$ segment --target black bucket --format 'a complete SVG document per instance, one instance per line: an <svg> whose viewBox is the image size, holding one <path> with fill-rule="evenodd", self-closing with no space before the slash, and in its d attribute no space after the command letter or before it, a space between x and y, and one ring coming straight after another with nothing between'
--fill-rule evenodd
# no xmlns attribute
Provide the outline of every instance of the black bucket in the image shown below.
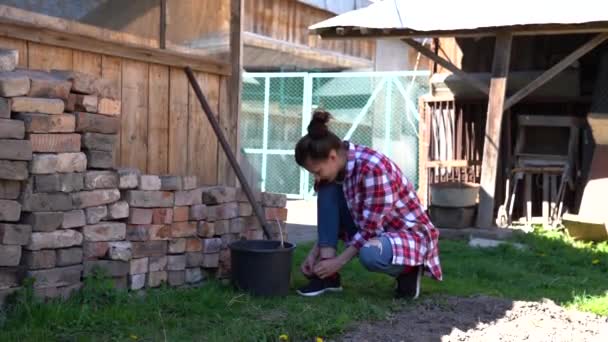
<svg viewBox="0 0 608 342"><path fill-rule="evenodd" d="M289 292L294 245L285 241L284 248L281 248L280 241L258 240L242 240L233 242L230 246L231 252L232 283L235 287L256 296L286 296Z"/></svg>

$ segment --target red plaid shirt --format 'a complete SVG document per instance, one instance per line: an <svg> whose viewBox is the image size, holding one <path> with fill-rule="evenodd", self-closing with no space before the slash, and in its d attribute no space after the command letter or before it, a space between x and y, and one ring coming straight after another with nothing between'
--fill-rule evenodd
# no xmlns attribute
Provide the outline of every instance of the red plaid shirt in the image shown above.
<svg viewBox="0 0 608 342"><path fill-rule="evenodd" d="M348 205L353 218L359 229L349 243L359 249L364 246L369 239L384 235L390 239L393 253L393 264L415 266L424 264L426 273L438 280L442 280L442 272L439 257L438 240L439 232L432 224L419 199L412 184L402 173L398 166L387 157L367 147L349 143L348 159L343 184L343 188Z"/></svg>

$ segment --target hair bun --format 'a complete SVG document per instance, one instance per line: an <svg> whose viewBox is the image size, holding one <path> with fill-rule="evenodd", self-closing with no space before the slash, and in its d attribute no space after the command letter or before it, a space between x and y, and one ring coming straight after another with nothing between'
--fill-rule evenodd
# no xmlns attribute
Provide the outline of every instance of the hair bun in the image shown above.
<svg viewBox="0 0 608 342"><path fill-rule="evenodd" d="M312 118L307 130L309 135L314 138L321 138L327 135L329 131L327 124L331 118L331 114L329 112L322 110L315 110L313 113Z"/></svg>

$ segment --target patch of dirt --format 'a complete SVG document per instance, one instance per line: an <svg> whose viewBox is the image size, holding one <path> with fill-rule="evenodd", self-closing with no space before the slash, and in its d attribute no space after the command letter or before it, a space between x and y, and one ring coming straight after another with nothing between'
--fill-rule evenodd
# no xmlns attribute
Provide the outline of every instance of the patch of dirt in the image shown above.
<svg viewBox="0 0 608 342"><path fill-rule="evenodd" d="M417 341L439 341L443 342L470 341L478 342L497 341L508 342L535 341L608 341L608 318L563 308L548 300L537 302L514 301L484 296L477 296L468 298L452 297L429 298L402 312L394 314L386 320L378 322L360 324L352 331L341 337L338 341Z"/></svg>

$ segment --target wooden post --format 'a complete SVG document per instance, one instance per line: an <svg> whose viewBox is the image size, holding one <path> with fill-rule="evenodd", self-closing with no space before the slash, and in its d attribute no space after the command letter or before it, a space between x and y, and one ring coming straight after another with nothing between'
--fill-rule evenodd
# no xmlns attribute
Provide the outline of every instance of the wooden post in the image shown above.
<svg viewBox="0 0 608 342"><path fill-rule="evenodd" d="M243 52L243 44L244 0L231 0L230 23L230 42L231 76L222 80L220 89L222 100L221 104L224 108L220 114L220 124L235 155L237 160L240 160L239 147L239 134L238 123L240 115L242 82ZM236 177L224 153L218 153L218 184L232 186L236 186Z"/></svg>
<svg viewBox="0 0 608 342"><path fill-rule="evenodd" d="M510 60L512 41L512 32L497 33L496 38L489 97L482 164L479 206L477 221L477 227L488 227L492 225L494 210L496 179L500 143L502 119Z"/></svg>

